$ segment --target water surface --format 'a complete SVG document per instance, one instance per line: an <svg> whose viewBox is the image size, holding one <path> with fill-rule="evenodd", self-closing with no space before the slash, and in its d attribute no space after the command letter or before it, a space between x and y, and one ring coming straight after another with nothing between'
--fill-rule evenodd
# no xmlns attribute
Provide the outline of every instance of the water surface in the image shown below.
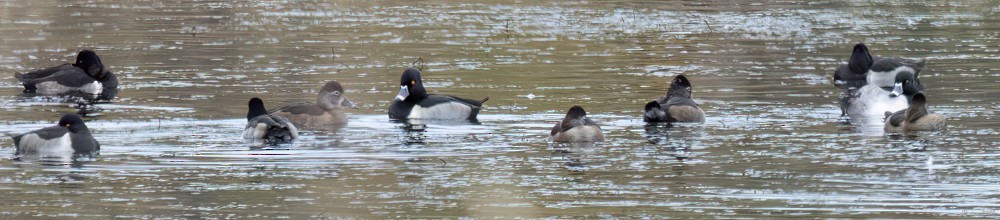
<svg viewBox="0 0 1000 220"><path fill-rule="evenodd" d="M94 49L122 81L118 100L97 106L99 115L85 119L103 146L100 156L68 165L14 159L11 139L0 139L0 208L4 218L49 217L126 218L183 217L217 218L240 217L279 218L335 217L386 218L525 217L529 218L638 217L894 217L915 218L996 217L1000 196L997 102L1000 40L1000 4L994 1L928 2L889 1L803 2L682 1L660 2L429 1L245 2L187 1L1 1L0 12L0 72L7 75L71 61L80 49ZM886 136L879 125L860 125L840 116L837 90L829 79L835 67L846 61L855 42L866 42L876 56L929 59L920 81L926 84L930 110L948 117L948 130L911 137ZM240 140L248 98L261 97L269 107L314 99L316 90L328 80L339 80L362 109L352 110L347 127L305 131L295 144L261 148ZM431 124L425 131L408 131L385 115L403 69L413 64L423 68L425 85L431 92L490 99L476 123ZM23 96L15 78L0 79L0 134L13 135L53 124L62 113L75 112L73 101ZM709 117L704 125L646 127L640 117L643 104L664 94L671 78L684 73L694 84L693 94ZM571 105L582 105L604 129L609 141L592 145L559 145L546 143L548 131Z"/></svg>

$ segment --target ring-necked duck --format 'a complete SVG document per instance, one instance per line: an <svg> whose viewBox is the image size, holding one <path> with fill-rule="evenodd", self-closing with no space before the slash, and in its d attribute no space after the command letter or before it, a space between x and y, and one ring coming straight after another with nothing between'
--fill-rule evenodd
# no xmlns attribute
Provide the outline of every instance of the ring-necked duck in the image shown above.
<svg viewBox="0 0 1000 220"><path fill-rule="evenodd" d="M475 120L481 108L483 103L487 101L489 97L479 100L474 100L445 95L428 94L422 84L421 75L419 70L411 67L406 69L401 76L400 91L391 104L388 111L389 119L446 119L455 120L462 119Z"/></svg>
<svg viewBox="0 0 1000 220"><path fill-rule="evenodd" d="M343 87L337 81L329 81L320 90L314 103L298 103L272 110L271 113L280 116L286 117L295 125L299 127L307 127L320 125L345 124L348 120L347 115L344 111L345 108L357 108L356 104L350 101L344 93Z"/></svg>
<svg viewBox="0 0 1000 220"><path fill-rule="evenodd" d="M938 114L934 114L929 112L926 107L926 96L922 92L914 95L908 108L895 112L886 112L885 127L885 132L897 132L905 134L915 131L937 131L945 128L945 118Z"/></svg>
<svg viewBox="0 0 1000 220"><path fill-rule="evenodd" d="M924 67L927 61L923 59L914 60L898 58L884 58L872 56L867 46L862 43L857 43L854 48L851 56L847 64L842 64L834 73L834 85L843 90L848 90L857 89L871 82L871 72L890 72L899 70L900 67L910 68L910 71L917 75ZM886 74L881 80L891 81L896 74Z"/></svg>
<svg viewBox="0 0 1000 220"><path fill-rule="evenodd" d="M559 142L570 143L587 142L597 142L604 141L604 136L600 127L593 121L588 118L584 109L580 106L573 106L568 111L564 119L553 127L550 133L553 142Z"/></svg>
<svg viewBox="0 0 1000 220"><path fill-rule="evenodd" d="M84 50L79 52L75 63L67 63L62 65L34 71L24 74L15 73L15 77L23 84L25 93L38 93L48 95L57 95L77 92L85 94L95 95L102 94L113 94L117 92L118 81L115 75L111 71L107 70L95 52L88 50Z"/></svg>
<svg viewBox="0 0 1000 220"><path fill-rule="evenodd" d="M882 115L886 112L895 112L907 108L911 97L924 89L918 79L914 69L892 59L882 59L876 62L876 63L868 74L868 83L860 88L847 91L846 96L842 97L842 109L845 114L854 116L861 115ZM875 71L877 67L888 69L893 69L890 71ZM897 68L888 68L894 66Z"/></svg>
<svg viewBox="0 0 1000 220"><path fill-rule="evenodd" d="M686 122L703 123L705 119L704 111L692 100L691 92L692 88L689 80L684 75L678 75L672 81L666 96L660 98L654 101L647 103L644 110L644 121L649 122Z"/></svg>
<svg viewBox="0 0 1000 220"><path fill-rule="evenodd" d="M287 143L298 137L297 128L287 119L280 116L268 114L261 99L254 97L248 102L249 110L247 115L248 123L243 133L243 138L258 141L262 141L266 143Z"/></svg>
<svg viewBox="0 0 1000 220"><path fill-rule="evenodd" d="M84 123L80 116L73 114L66 114L58 121L57 126L46 127L13 137L17 155L28 154L36 154L42 157L54 157L68 159L75 156L91 154L100 150L100 144L95 140L87 126Z"/></svg>
<svg viewBox="0 0 1000 220"><path fill-rule="evenodd" d="M841 106L846 114L854 116L866 115L870 116L875 115L883 116L885 112L895 112L904 109L910 105L910 100L914 95L923 90L923 87L917 79L916 75L907 71L896 73L893 81L882 81L884 80L872 81L858 89L849 91L847 95L841 101ZM888 73L873 73L870 74L890 74Z"/></svg>

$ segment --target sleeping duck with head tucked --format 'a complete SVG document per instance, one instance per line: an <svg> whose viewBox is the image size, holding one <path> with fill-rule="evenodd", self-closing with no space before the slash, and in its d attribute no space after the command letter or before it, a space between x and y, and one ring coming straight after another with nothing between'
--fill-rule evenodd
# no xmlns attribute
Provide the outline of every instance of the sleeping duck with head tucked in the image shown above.
<svg viewBox="0 0 1000 220"><path fill-rule="evenodd" d="M75 63L68 63L53 67L38 70L22 74L15 72L15 76L23 85L24 88L23 93L36 93L46 95L80 94L97 96L102 99L113 99L117 92L118 81L115 75L105 67L100 58L94 51L88 50L83 50L78 53Z"/></svg>

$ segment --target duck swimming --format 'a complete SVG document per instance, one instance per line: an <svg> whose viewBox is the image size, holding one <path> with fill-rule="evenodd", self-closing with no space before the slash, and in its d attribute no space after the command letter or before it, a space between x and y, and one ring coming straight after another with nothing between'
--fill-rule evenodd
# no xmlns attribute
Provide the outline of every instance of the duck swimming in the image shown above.
<svg viewBox="0 0 1000 220"><path fill-rule="evenodd" d="M402 120L409 119L433 119L456 120L464 119L471 120L475 120L484 102L488 101L489 97L479 100L466 99L448 95L444 95L428 94L422 84L421 73L417 68L406 68L401 77L399 93L392 102L389 108L388 113L390 119Z"/></svg>
<svg viewBox="0 0 1000 220"><path fill-rule="evenodd" d="M601 128L593 121L588 118L584 109L580 106L572 106L567 112L563 120L552 128L550 135L553 142L571 143L590 142L600 142L605 140Z"/></svg>
<svg viewBox="0 0 1000 220"><path fill-rule="evenodd" d="M944 117L938 114L934 114L929 112L926 107L926 96L922 92L914 95L908 108L897 112L886 112L886 116L884 129L886 133L895 132L906 134L916 131L935 131L944 129L946 121Z"/></svg>
<svg viewBox="0 0 1000 220"><path fill-rule="evenodd" d="M261 99L254 97L248 103L249 110L247 116L248 122L243 132L243 138L255 141L262 141L268 144L287 143L297 138L298 134L297 128L286 118L276 115L268 114Z"/></svg>
<svg viewBox="0 0 1000 220"><path fill-rule="evenodd" d="M706 120L704 112L692 98L691 92L692 88L689 80L684 75L678 75L672 80L666 96L657 99L646 104L643 116L645 122L685 122L702 123Z"/></svg>
<svg viewBox="0 0 1000 220"><path fill-rule="evenodd" d="M356 104L348 99L341 84L335 81L329 81L318 92L315 103L298 103L271 110L269 113L287 118L295 125L299 127L309 127L321 125L327 125L346 124L348 120L346 113L343 111L347 108L357 108Z"/></svg>

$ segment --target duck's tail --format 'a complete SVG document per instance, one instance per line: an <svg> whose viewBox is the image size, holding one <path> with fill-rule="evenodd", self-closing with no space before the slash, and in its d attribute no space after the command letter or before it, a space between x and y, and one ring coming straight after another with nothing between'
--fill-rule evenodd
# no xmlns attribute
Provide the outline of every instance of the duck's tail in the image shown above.
<svg viewBox="0 0 1000 220"><path fill-rule="evenodd" d="M266 134L262 137L265 142L271 144L275 144L290 143L294 138L294 136L291 129L287 127L283 126L276 125L272 125L268 127Z"/></svg>

